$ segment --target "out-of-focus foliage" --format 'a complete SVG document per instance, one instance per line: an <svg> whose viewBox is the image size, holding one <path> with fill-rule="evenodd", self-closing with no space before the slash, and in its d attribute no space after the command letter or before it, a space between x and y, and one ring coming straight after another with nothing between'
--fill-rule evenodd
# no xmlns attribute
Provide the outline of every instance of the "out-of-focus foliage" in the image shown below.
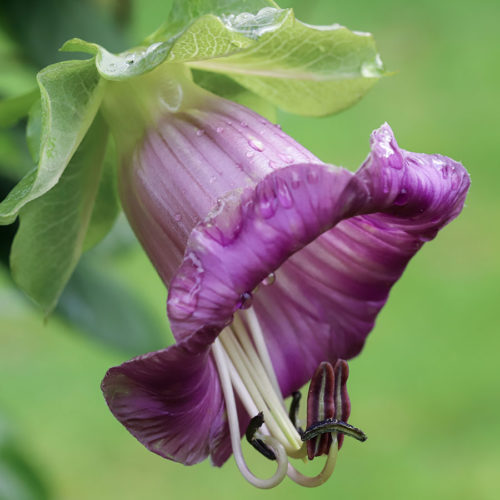
<svg viewBox="0 0 500 500"><path fill-rule="evenodd" d="M48 488L45 481L40 475L39 471L34 467L27 456L26 450L21 447L18 442L3 415L0 414L0 499L5 500L47 500L50 498Z"/></svg>

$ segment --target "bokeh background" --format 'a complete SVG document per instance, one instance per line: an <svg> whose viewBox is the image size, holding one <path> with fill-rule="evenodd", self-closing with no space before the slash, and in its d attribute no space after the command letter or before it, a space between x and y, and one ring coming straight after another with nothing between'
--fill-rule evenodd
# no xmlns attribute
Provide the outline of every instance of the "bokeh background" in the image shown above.
<svg viewBox="0 0 500 500"><path fill-rule="evenodd" d="M141 351L171 342L164 316L166 292L122 220L111 236L85 258L55 314L47 319L12 284L5 262L14 227L1 229L0 300L0 500L53 500L190 498L225 499L269 498L432 499L500 499L499 257L500 173L499 149L500 9L499 1L423 0L416 2L396 0L282 0L280 6L294 7L298 18L312 24L342 23L352 29L373 32L386 67L396 73L382 80L358 105L332 118L312 119L279 114L284 129L325 161L355 169L367 155L369 132L388 120L401 146L412 151L444 154L465 163L472 177L472 188L463 214L420 252L396 286L361 355L351 363L350 392L353 405L352 422L364 429L370 438L365 444L346 439L333 479L316 490L304 490L287 480L272 491L257 491L242 479L232 459L221 469L212 468L208 462L191 468L175 464L148 452L115 421L107 409L98 387L106 369ZM165 19L171 4L168 0L3 1L0 5L0 97L13 96L33 87L36 70L63 57L55 51L65 39L75 36L102 43L111 50L122 50L144 37ZM0 132L0 170L4 192L29 164L21 128ZM265 465L247 449L250 461L264 474Z"/></svg>

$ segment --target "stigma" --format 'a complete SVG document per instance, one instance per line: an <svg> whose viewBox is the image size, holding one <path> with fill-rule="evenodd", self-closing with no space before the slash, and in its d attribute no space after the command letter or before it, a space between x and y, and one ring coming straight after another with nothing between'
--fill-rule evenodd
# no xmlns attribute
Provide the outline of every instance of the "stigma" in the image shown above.
<svg viewBox="0 0 500 500"><path fill-rule="evenodd" d="M257 315L247 299L245 306L236 312L232 323L224 329L214 343L212 348L224 396L233 452L237 466L244 477L252 484L260 488L271 488L279 484L287 475L294 481L304 486L313 487L324 483L333 472L344 434L363 441L367 438L363 432L347 423L350 412L350 403L346 387L348 367L344 360L337 360L334 366L327 362L321 363L312 378L307 401L307 428L302 430L298 416L300 393L294 393L290 409L286 408L285 403ZM250 420L245 434L248 441L262 456L277 463L277 467L273 476L267 479L256 477L249 469L244 459L240 441L241 436L235 392ZM323 470L314 477L305 476L293 466L290 459L310 460L321 455L327 456Z"/></svg>

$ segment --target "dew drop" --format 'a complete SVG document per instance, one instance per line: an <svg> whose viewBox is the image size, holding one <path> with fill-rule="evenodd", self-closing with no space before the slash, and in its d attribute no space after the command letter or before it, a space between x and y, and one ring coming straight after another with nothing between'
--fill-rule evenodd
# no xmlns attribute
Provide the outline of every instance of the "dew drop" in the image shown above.
<svg viewBox="0 0 500 500"><path fill-rule="evenodd" d="M217 133L221 134L224 130L224 128L222 127L217 127L216 130Z"/></svg>
<svg viewBox="0 0 500 500"><path fill-rule="evenodd" d="M248 143L249 143L250 147L257 151L261 152L264 150L264 146L261 141L255 139L251 139Z"/></svg>
<svg viewBox="0 0 500 500"><path fill-rule="evenodd" d="M452 167L451 178L451 188L453 189L457 189L460 183L460 178L457 172L454 167Z"/></svg>
<svg viewBox="0 0 500 500"><path fill-rule="evenodd" d="M279 154L279 156L285 163L289 164L293 163L293 159L290 155L284 154Z"/></svg>
<svg viewBox="0 0 500 500"><path fill-rule="evenodd" d="M196 134L199 138L200 137L203 135L204 135L205 132L203 130L199 129L196 130Z"/></svg>
<svg viewBox="0 0 500 500"><path fill-rule="evenodd" d="M176 213L174 216L174 218L178 223L181 219L181 215L180 213Z"/></svg>
<svg viewBox="0 0 500 500"><path fill-rule="evenodd" d="M447 179L449 175L449 169L448 165L444 165L441 169L441 174L443 179Z"/></svg>
<svg viewBox="0 0 500 500"><path fill-rule="evenodd" d="M232 125L232 121L231 120L227 120L225 123L230 126Z"/></svg>
<svg viewBox="0 0 500 500"><path fill-rule="evenodd" d="M236 306L237 309L249 309L252 305L253 300L253 296L251 292L246 292L241 295L239 300Z"/></svg>
<svg viewBox="0 0 500 500"><path fill-rule="evenodd" d="M217 179L216 176L211 176L209 179L209 184L213 184L216 180Z"/></svg>
<svg viewBox="0 0 500 500"><path fill-rule="evenodd" d="M388 177L387 175L383 177L383 192L384 194L388 194L390 190L389 179L389 175Z"/></svg>
<svg viewBox="0 0 500 500"><path fill-rule="evenodd" d="M243 122L240 122L241 127L245 128L249 126L248 125L245 121L241 121Z"/></svg>
<svg viewBox="0 0 500 500"><path fill-rule="evenodd" d="M317 182L319 178L318 174L315 170L311 170L307 172L307 181L312 184L316 183Z"/></svg>
<svg viewBox="0 0 500 500"><path fill-rule="evenodd" d="M400 192L396 197L394 201L394 205L401 206L405 205L408 201L409 197L407 190L403 187Z"/></svg>
<svg viewBox="0 0 500 500"><path fill-rule="evenodd" d="M269 168L274 169L278 168L277 167L276 163L271 160L269 160L268 163Z"/></svg>
<svg viewBox="0 0 500 500"><path fill-rule="evenodd" d="M276 276L274 272L272 272L262 281L262 285L267 286L273 285L276 279Z"/></svg>
<svg viewBox="0 0 500 500"><path fill-rule="evenodd" d="M246 153L246 157L249 158L249 159L254 157L255 153L253 151L249 151Z"/></svg>

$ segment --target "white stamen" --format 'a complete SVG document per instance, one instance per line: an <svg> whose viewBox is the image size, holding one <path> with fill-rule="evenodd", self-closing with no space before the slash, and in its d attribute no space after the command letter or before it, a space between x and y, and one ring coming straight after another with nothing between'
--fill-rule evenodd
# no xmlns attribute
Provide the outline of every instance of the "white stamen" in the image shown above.
<svg viewBox="0 0 500 500"><path fill-rule="evenodd" d="M324 483L333 472L338 454L337 433L332 433L333 442L323 469L317 476L308 477L296 470L288 461L288 457L299 458L306 456L307 449L286 411L283 399L257 316L253 310L249 309L236 314L232 325L223 330L212 346L215 362L218 370L225 401L232 448L238 468L247 481L259 488L272 488L281 482L286 475L299 484L308 487L318 486ZM268 479L258 478L250 471L244 459L241 447L239 423L233 389L236 391L250 418L262 411L264 415L264 423L255 435L274 451L278 465L275 475Z"/></svg>
<svg viewBox="0 0 500 500"><path fill-rule="evenodd" d="M337 433L332 433L333 441L328 455L322 471L317 476L306 476L295 469L292 464L288 463L288 470L287 475L295 482L306 487L316 487L326 482L332 474L336 464L338 453Z"/></svg>
<svg viewBox="0 0 500 500"><path fill-rule="evenodd" d="M282 445L276 440L269 436L265 436L265 443L272 448L276 456L278 467L274 475L268 479L264 479L258 478L251 473L244 459L241 447L240 438L240 434L236 404L229 374L226 363L223 349L217 338L213 344L212 348L220 379L224 396L229 425L232 448L236 463L243 476L252 484L257 487L265 489L272 488L277 485L283 480L287 473L288 459L285 451Z"/></svg>
<svg viewBox="0 0 500 500"><path fill-rule="evenodd" d="M249 327L253 334L253 339L262 362L265 368L269 378L277 394L281 395L281 391L279 385L271 360L260 324L253 308L251 308L243 312L245 318L248 323Z"/></svg>

